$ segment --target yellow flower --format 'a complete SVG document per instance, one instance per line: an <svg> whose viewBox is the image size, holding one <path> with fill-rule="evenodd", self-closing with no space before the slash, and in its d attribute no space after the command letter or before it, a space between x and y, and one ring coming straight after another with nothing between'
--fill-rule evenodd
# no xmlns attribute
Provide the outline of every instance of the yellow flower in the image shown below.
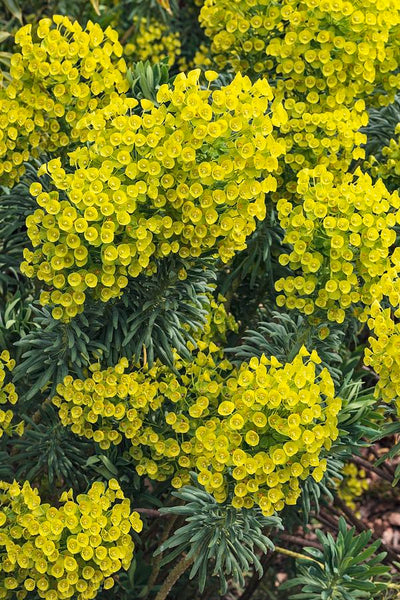
<svg viewBox="0 0 400 600"><path fill-rule="evenodd" d="M40 208L27 219L28 235L36 249L34 253L25 252L21 270L29 277L35 276L61 291L61 297L50 294L54 317L68 320L84 310L87 294L106 302L119 296L129 282L128 277L136 277L141 273L152 275L156 269L156 261L173 253L188 259L211 253L227 263L236 252L244 249L247 237L255 230L257 219L265 219L265 192L259 181L269 171L276 173L279 169L277 158L286 154L285 144L277 138L275 126L285 121L285 112L280 102L274 101L274 125L268 116L269 104L273 97L269 84L251 84L248 79L238 75L220 90L203 89L199 82L199 70L177 75L171 87L159 89L157 105L148 99L141 99L141 116L129 113L139 103L121 93L113 95L108 104L78 119L76 137L86 144L69 153L70 169L65 169L58 160L49 162L47 169L51 179L52 190L43 192L40 183L30 188ZM235 141L229 125L240 119L240 143ZM249 109L243 113L240 105L231 99L239 96ZM198 143L200 138L209 149L205 156ZM269 124L267 137L263 137L266 120ZM91 165L96 156L96 167ZM49 297L40 297L48 303Z"/></svg>
<svg viewBox="0 0 400 600"><path fill-rule="evenodd" d="M134 545L130 533L131 528L138 532L141 530L142 524L138 514L130 511L130 502L123 495L116 481L111 479L111 486L107 487L100 483L94 483L86 494L80 494L75 502L71 493L64 493L60 499L60 504L58 508L42 503L37 491L26 481L22 486L1 482L0 486L4 508L0 515L3 540L10 549L9 558L15 552L20 568L14 568L5 580L6 590L14 590L22 586L29 592L37 587L40 595L47 590L54 591L50 596L48 591L44 596L52 600L56 600L60 597L58 592L68 591L76 597L81 597L81 593L88 589L89 581L92 595L96 593L121 566L121 562L117 558L121 558L123 567L128 568L133 556ZM88 506L92 498L96 501L97 522L103 525L96 530L102 533L95 541L95 535L89 536L83 533L77 518L74 527L76 533L65 538L64 529L68 527L71 511L84 516L87 510L94 510L93 506ZM119 521L124 517L120 529L114 526L113 522ZM96 556L89 544L96 541ZM26 524L23 537L21 536L21 524ZM49 526L57 522L61 523L59 528ZM7 594L3 598L14 598L13 593ZM106 556L114 556L118 560L111 561ZM80 552L80 542L85 545ZM120 503L115 502L116 496L120 499ZM122 558L121 552L121 543L124 550ZM36 523L37 527L33 528L31 523Z"/></svg>
<svg viewBox="0 0 400 600"><path fill-rule="evenodd" d="M101 372L96 365L91 368L92 376L86 382L68 377L57 388L58 395L52 400L58 408L63 425L72 427L76 434L99 440L101 447L109 447L110 443L119 444L125 438L139 475L162 481L171 477L173 486L179 488L190 481L190 471L198 470L200 484L220 502L227 498L230 482L235 482L232 506L252 506L255 502L267 515L272 509L281 510L286 503L295 503L300 493L296 482L298 477L319 477L324 467L319 455L338 436L337 417L342 402L334 396L334 386L326 368L317 374L315 367L319 362L317 352L308 352L303 346L292 362L282 365L275 357L258 359L254 357L238 369L225 360L217 346L206 354L207 343L199 340L200 351L189 362L175 354L175 371L157 361L153 367L134 368L127 373L128 361L124 359L114 367ZM87 391L80 399L80 412L76 412L76 391L85 385ZM92 521L82 515L79 522L81 527L90 528ZM122 380L128 391L120 396L115 393ZM121 407L119 420L115 418L115 406ZM118 491L118 484L111 479L110 487ZM71 553L77 550L71 539ZM89 560L83 547L80 554ZM268 505L262 500L267 493ZM277 487L278 493L268 493ZM107 391L103 382L109 382ZM160 423L156 429L152 422Z"/></svg>

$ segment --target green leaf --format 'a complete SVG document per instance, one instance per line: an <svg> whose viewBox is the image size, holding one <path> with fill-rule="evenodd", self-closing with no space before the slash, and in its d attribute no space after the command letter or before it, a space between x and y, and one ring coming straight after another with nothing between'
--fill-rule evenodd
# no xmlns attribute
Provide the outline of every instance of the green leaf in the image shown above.
<svg viewBox="0 0 400 600"><path fill-rule="evenodd" d="M234 578L240 585L244 584L243 572L248 571L253 564L260 577L262 573L262 566L254 548L268 549L273 547L273 543L264 532L265 527L282 527L279 517L264 517L259 509L235 509L227 504L218 504L212 496L199 487L193 486L186 486L172 494L187 503L182 506L163 507L159 512L185 516L186 524L175 531L173 535L156 550L155 556L168 548L176 549L162 560L163 565L172 560L182 553L186 553L187 558L194 558L189 577L198 576L200 590L204 589L206 573L209 571L221 578L221 589L227 589L227 578Z"/></svg>
<svg viewBox="0 0 400 600"><path fill-rule="evenodd" d="M377 564L385 557L384 553L375 554L380 542L376 541L366 548L372 532L364 532L355 536L355 527L348 529L345 519L341 517L338 524L339 530L336 540L330 533L324 533L320 530L315 531L322 546L322 551L308 547L304 548L305 552L320 562L324 567L312 563L306 564L302 561L298 567L298 575L284 584L280 589L287 589L297 586L302 586L301 592L291 596L291 600L306 598L326 598L326 600L355 600L363 598L375 599L378 592L386 588L388 582L379 578L388 572L389 568L383 565Z"/></svg>
<svg viewBox="0 0 400 600"><path fill-rule="evenodd" d="M9 31L1 30L0 33L0 44L10 37L11 37L11 33L7 32Z"/></svg>
<svg viewBox="0 0 400 600"><path fill-rule="evenodd" d="M22 14L21 9L17 0L4 0L5 5L6 7L12 15L13 17L17 19L22 23Z"/></svg>

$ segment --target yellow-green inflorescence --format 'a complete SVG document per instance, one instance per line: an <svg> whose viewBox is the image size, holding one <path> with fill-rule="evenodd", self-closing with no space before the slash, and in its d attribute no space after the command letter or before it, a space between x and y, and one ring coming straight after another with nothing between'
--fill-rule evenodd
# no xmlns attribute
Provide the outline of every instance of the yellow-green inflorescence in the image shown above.
<svg viewBox="0 0 400 600"><path fill-rule="evenodd" d="M386 298L397 308L400 298L399 275L400 259L398 249L392 252L391 248L396 238L395 227L398 223L400 200L397 192L389 193L382 181L373 183L369 175L358 172L346 175L336 182L332 173L322 166L311 170L305 169L298 174L297 197L291 200L281 199L277 204L280 222L285 231L285 240L291 247L291 253L280 255L280 263L291 267L296 274L276 281L276 290L283 293L277 297L278 305L299 310L309 316L317 310L323 311L330 321L343 322L346 313L355 314L363 321L367 319L371 305Z"/></svg>
<svg viewBox="0 0 400 600"><path fill-rule="evenodd" d="M400 417L400 324L398 321L400 311L398 307L394 314L390 308L383 309L376 301L371 308L370 312L370 316L367 323L372 335L369 338L369 348L365 348L364 359L364 364L373 369L378 376L378 381L375 387L375 396L379 399L389 403L394 402L397 410L397 413Z"/></svg>
<svg viewBox="0 0 400 600"><path fill-rule="evenodd" d="M129 37L124 47L124 54L129 60L138 61L149 61L154 64L164 60L168 58L168 65L171 67L176 63L181 53L181 43L179 33L171 30L169 26L153 17L148 20L143 18L134 17L133 22L135 29L132 33L132 41Z"/></svg>
<svg viewBox="0 0 400 600"><path fill-rule="evenodd" d="M200 14L200 22L211 41L211 50L218 68L227 68L260 76L273 72L277 75L277 90L294 95L309 105L321 104L332 109L345 105L352 105L356 99L365 98L371 101L379 90L377 101L386 104L394 95L399 86L400 44L399 40L400 22L400 7L397 0L367 0L361 3L356 0L283 0L279 2L265 2L258 4L253 0L206 0Z"/></svg>
<svg viewBox="0 0 400 600"><path fill-rule="evenodd" d="M100 26L89 21L85 28L63 16L41 19L35 28L30 24L23 27L16 33L15 40L21 51L12 54L10 71L11 81L6 87L0 87L0 182L10 185L24 173L23 162L40 152L59 153L78 140L85 141L85 132L79 131L76 126L83 115L109 103L113 95L123 95L129 87L126 77L126 65L122 55L122 47L118 40L118 34L109 27L103 32Z"/></svg>
<svg viewBox="0 0 400 600"><path fill-rule="evenodd" d="M274 358L253 358L236 369L226 360L218 360L218 346L212 349L205 343L200 344L200 351L191 363L176 358L175 367L179 375L157 362L153 367L128 371L128 359L122 359L115 367L102 371L94 364L92 375L85 380L74 379L69 375L57 388L58 396L53 398L63 424L70 427L75 434L96 440L103 449L118 443L124 438L130 441L130 455L134 458L137 472L157 480L172 478L172 484L177 488L189 482L191 470L197 471L200 483L220 502L229 496L234 507L250 507L257 504L267 516L289 504L295 504L300 494L300 482L311 474L319 482L326 468L326 460L320 454L329 448L338 435L337 415L341 407L341 400L335 397L333 382L328 371L319 367L320 359L314 350L311 354L303 347L293 362L283 365Z"/></svg>
<svg viewBox="0 0 400 600"><path fill-rule="evenodd" d="M0 482L0 599L21 600L30 592L35 590L40 598L51 600L72 598L82 600L95 598L100 587L107 590L114 585L113 574L122 568L127 569L132 561L134 546L130 530L140 532L143 526L138 514L131 511L130 502L124 495L116 479L111 479L107 486L99 482L94 483L86 494L79 494L75 500L71 491L63 493L57 507L42 502L37 490L31 487L28 481L23 484Z"/></svg>
<svg viewBox="0 0 400 600"><path fill-rule="evenodd" d="M357 504L360 500L363 494L369 487L369 483L364 469L358 469L356 465L350 462L345 464L342 470L343 478L338 484L338 496L345 502L347 506L353 510L357 510Z"/></svg>
<svg viewBox="0 0 400 600"><path fill-rule="evenodd" d="M257 220L265 219L265 194L276 189L275 173L279 170L278 159L285 151L284 141L276 133L276 126L285 121L286 114L281 104L274 102L270 86L264 80L252 84L248 78L237 75L230 85L214 91L199 85L200 70L177 75L172 87L163 84L157 94L157 103L142 99L142 115L136 114L137 100L116 97L109 107L81 119L80 127L88 130L88 145L70 154L72 171L64 169L59 159L52 159L45 168L52 180L52 192L44 191L39 183L32 184L31 190L40 208L27 218L28 233L35 251L25 250L22 271L30 277L37 277L54 291L41 294L42 304L54 304L53 317L67 319L82 311L87 292L104 301L119 296L128 283L128 278L155 272L155 260L175 253L185 260L212 252L226 262L238 251L245 248L247 237L255 230ZM207 72L206 76L211 80L216 74Z"/></svg>
<svg viewBox="0 0 400 600"><path fill-rule="evenodd" d="M323 164L336 171L345 172L350 168L351 160L363 158L365 135L358 130L368 122L366 106L386 104L392 100L399 87L400 41L400 6L397 0L367 0L361 3L356 0L285 0L258 4L251 0L206 0L200 12L200 22L211 42L211 53L218 68L249 74L251 78L268 77L273 84L275 97L282 101L288 114L288 120L281 129L287 144L286 163L294 171ZM293 191L293 179L279 181Z"/></svg>

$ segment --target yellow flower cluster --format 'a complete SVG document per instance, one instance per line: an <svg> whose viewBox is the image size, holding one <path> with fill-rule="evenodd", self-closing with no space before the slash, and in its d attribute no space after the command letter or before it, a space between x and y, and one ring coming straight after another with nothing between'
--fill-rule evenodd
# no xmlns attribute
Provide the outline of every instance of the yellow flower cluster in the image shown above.
<svg viewBox="0 0 400 600"><path fill-rule="evenodd" d="M361 146L367 139L359 130L369 120L364 106L378 100L382 104L391 101L400 83L398 68L400 61L400 6L397 0L368 0L361 4L356 0L286 0L255 5L253 0L238 0L233 4L227 0L206 0L200 14L200 22L211 41L211 50L218 68L230 67L234 72L246 73L255 78L268 75L269 80L274 82L274 96L283 102L289 118L281 130L287 143L286 164L296 172L305 167L312 168L318 164L324 164L332 170L347 171L353 159L365 158L365 151ZM289 176L289 182L279 180L279 186L286 182L288 192L293 192L293 182ZM380 95L374 96L376 89Z"/></svg>
<svg viewBox="0 0 400 600"><path fill-rule="evenodd" d="M314 105L321 103L332 109L345 105L352 105L357 98L371 99L378 88L388 92L389 99L394 97L395 91L399 88L400 76L397 72L400 62L399 26L400 22L400 6L397 0L366 0L362 3L355 0L286 0L257 4L252 0L205 0L200 16L200 22L211 41L211 50L218 68L229 66L236 72L252 73L256 76L272 72L276 74L278 89L293 94L309 104ZM389 100L382 94L378 100L383 103Z"/></svg>
<svg viewBox="0 0 400 600"><path fill-rule="evenodd" d="M74 502L71 490L61 496L59 508L41 502L38 492L27 481L21 486L15 481L11 484L0 481L0 599L23 599L34 589L40 598L51 600L72 598L82 600L94 598L101 586L107 590L115 584L112 575L122 568L127 569L132 561L134 545L130 532L132 528L139 533L143 527L137 512L131 513L129 500L125 498L116 479L111 479L106 489L104 483L95 482L86 494L79 494Z"/></svg>
<svg viewBox="0 0 400 600"><path fill-rule="evenodd" d="M129 440L137 437L143 425L145 416L150 410L155 411L160 407L161 400L158 396L158 385L155 377L157 369L153 368L148 372L135 371L130 373L124 373L130 364L126 358L122 358L115 367L109 367L106 371L101 371L98 364L90 366L93 375L85 380L75 379L68 375L62 384L58 384L57 389L59 396L53 397L53 402L59 409L59 415L63 426L71 426L71 430L76 434L94 440L103 449L108 449L111 444L118 445L121 441L123 436Z"/></svg>
<svg viewBox="0 0 400 600"><path fill-rule="evenodd" d="M128 282L128 276L135 277L144 270L148 275L156 270L155 260L175 253L184 259L212 252L226 262L238 251L246 247L246 239L256 228L256 219L265 219L265 193L277 189L274 174L278 171L278 159L285 151L285 142L274 134L274 128L285 122L286 114L281 104L274 102L270 87L264 79L252 85L248 78L237 75L229 85L214 91L199 85L200 69L176 76L173 86L162 85L157 94L157 104L143 99L141 116L132 112L137 100L115 98L109 107L81 120L81 127L91 127L88 136L90 144L70 154L72 173L62 169L60 160L54 159L47 166L55 190L47 194L38 183L32 184L31 191L41 208L27 218L28 233L35 250L25 252L21 270L30 277L35 276L56 290L42 293L41 302L55 304L54 318L70 318L82 310L87 290L104 301L119 295ZM209 80L217 75L213 72L205 72Z"/></svg>
<svg viewBox="0 0 400 600"><path fill-rule="evenodd" d="M343 479L339 482L338 489L338 496L345 502L347 506L353 510L356 510L356 502L369 487L365 471L362 469L358 469L356 465L352 463L346 463L342 469Z"/></svg>
<svg viewBox="0 0 400 600"><path fill-rule="evenodd" d="M384 309L381 308L378 303L374 303L370 312L370 317L367 322L370 330L374 333L375 337L370 336L368 340L370 347L365 349L364 360L365 365L371 367L375 371L379 378L374 391L376 397L388 403L395 401L398 415L400 414L400 323L394 321L390 308ZM399 313L399 309L395 312Z"/></svg>
<svg viewBox="0 0 400 600"><path fill-rule="evenodd" d="M15 365L15 360L10 358L10 353L5 350L0 353L0 438L5 433L10 434L12 430L11 424L13 417L13 412L9 407L7 410L3 410L1 406L8 404L13 406L18 400L18 396L14 384L10 382L6 382L7 371L12 371ZM16 428L18 433L22 435L23 429L23 423L20 423Z"/></svg>
<svg viewBox="0 0 400 600"><path fill-rule="evenodd" d="M284 366L274 358L253 358L236 370L226 359L218 363L204 345L192 362L188 364L177 357L175 367L179 374L158 363L151 368L124 374L128 361L124 359L115 367L102 372L97 370L85 381L68 377L57 388L58 396L52 400L58 407L62 423L71 427L76 434L96 439L102 447L121 442L122 435L131 442L130 454L135 460L138 473L160 481L172 476L172 486L179 487L189 482L191 470L198 470L200 483L220 502L231 495L234 507L251 507L256 503L267 516L282 509L285 504L295 504L300 493L300 481L311 475L319 482L326 468L326 460L321 457L322 449L328 450L338 435L337 416L342 402L334 396L334 386L328 370L319 368L320 359L314 350L311 354L303 347L295 359Z"/></svg>
<svg viewBox="0 0 400 600"><path fill-rule="evenodd" d="M365 150L360 146L368 141L366 135L360 132L360 128L366 126L368 122L368 117L363 99L356 101L352 107L342 106L334 110L316 108L308 103L287 98L283 103L288 115L288 121L280 127L281 134L285 136L287 150L284 158L285 162L295 173L304 168L313 168L319 164L326 166L330 171L347 172L353 159L365 158ZM281 177L278 181L278 188L286 183L286 188L290 193L296 190L295 178L286 176L288 183Z"/></svg>
<svg viewBox="0 0 400 600"><path fill-rule="evenodd" d="M168 57L168 65L171 67L176 63L181 53L181 43L179 33L172 31L169 26L153 17L148 20L135 16L133 22L136 26L132 34L133 40L128 40L124 48L124 53L130 60L139 61L149 61L154 64L159 62Z"/></svg>
<svg viewBox="0 0 400 600"><path fill-rule="evenodd" d="M280 263L291 267L298 275L279 279L275 285L277 292L284 292L276 298L279 305L298 310L309 316L319 309L325 312L330 321L343 322L347 310L351 311L364 321L372 304L387 296L393 306L397 306L400 300L398 277L400 263L399 248L392 253L390 249L396 238L395 226L398 222L400 199L397 192L390 194L380 180L373 185L370 177L358 170L355 175L347 174L337 184L332 174L324 167L317 167L313 170L305 169L299 173L297 184L298 203L282 199L277 203L280 222L285 231L284 241L292 246L292 252L280 256Z"/></svg>
<svg viewBox="0 0 400 600"><path fill-rule="evenodd" d="M36 156L40 150L49 152L60 151L78 140L85 141L85 132L79 132L76 126L82 115L108 103L115 92L123 94L129 87L126 77L126 65L122 57L122 47L118 41L118 34L109 27L103 32L99 25L89 21L84 30L77 22L71 22L68 18L56 15L51 19L42 19L34 29L29 25L22 27L15 36L15 42L20 46L21 52L12 54L10 71L11 81L8 86L0 89L0 181L10 185L24 172L23 162L28 160L30 155Z"/></svg>

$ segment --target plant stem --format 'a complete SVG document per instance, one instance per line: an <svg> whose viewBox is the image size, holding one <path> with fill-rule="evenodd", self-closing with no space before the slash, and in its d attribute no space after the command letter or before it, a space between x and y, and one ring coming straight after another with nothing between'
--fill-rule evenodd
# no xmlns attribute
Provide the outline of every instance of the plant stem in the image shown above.
<svg viewBox="0 0 400 600"><path fill-rule="evenodd" d="M381 478L391 483L392 483L392 477L385 472L384 470L374 466L369 463L369 462L362 458L357 456L352 456L351 461L367 470L371 472L373 472Z"/></svg>
<svg viewBox="0 0 400 600"><path fill-rule="evenodd" d="M134 508L133 510L141 514L147 515L147 516L155 518L166 516L168 516L161 513L156 509L144 508Z"/></svg>
<svg viewBox="0 0 400 600"><path fill-rule="evenodd" d="M393 480L395 472L395 468L387 462L383 461L380 465L382 469L388 473L392 478ZM373 446L370 448L370 452L374 455L378 462L382 458L374 447Z"/></svg>
<svg viewBox="0 0 400 600"><path fill-rule="evenodd" d="M295 552L279 546L275 546L275 551L297 559L305 560L317 563L322 569L324 569L324 565L320 562L313 558L302 554L297 552Z"/></svg>
<svg viewBox="0 0 400 600"><path fill-rule="evenodd" d="M192 563L194 559L187 559L185 555L175 566L169 574L165 580L159 591L156 596L155 600L165 600L174 585L182 575Z"/></svg>
<svg viewBox="0 0 400 600"><path fill-rule="evenodd" d="M352 511L342 500L339 496L335 496L334 501L335 503L348 518L351 522L356 528L358 532L364 531L368 531L369 529Z"/></svg>
<svg viewBox="0 0 400 600"><path fill-rule="evenodd" d="M32 421L36 424L39 424L41 419L42 411L39 409L37 409L33 415L32 417ZM42 401L41 407L51 404L51 398L47 396L43 403ZM28 429L31 427L28 425L27 424L26 429Z"/></svg>
<svg viewBox="0 0 400 600"><path fill-rule="evenodd" d="M123 35L120 41L121 41L122 44L126 44L125 43L129 38L135 30L137 26L137 24L135 21L126 31Z"/></svg>
<svg viewBox="0 0 400 600"><path fill-rule="evenodd" d="M332 515L327 514L326 512L321 509L323 508L321 508L319 513L313 513L313 516L322 524L331 528L335 531L337 531L338 527L336 522Z"/></svg>
<svg viewBox="0 0 400 600"><path fill-rule="evenodd" d="M147 598L151 592L152 589L157 579L160 569L161 561L162 557L161 554L155 557L154 560L152 570L143 595ZM167 523L160 540L160 545L168 538L173 527L177 519L178 515L172 515L172 518Z"/></svg>

